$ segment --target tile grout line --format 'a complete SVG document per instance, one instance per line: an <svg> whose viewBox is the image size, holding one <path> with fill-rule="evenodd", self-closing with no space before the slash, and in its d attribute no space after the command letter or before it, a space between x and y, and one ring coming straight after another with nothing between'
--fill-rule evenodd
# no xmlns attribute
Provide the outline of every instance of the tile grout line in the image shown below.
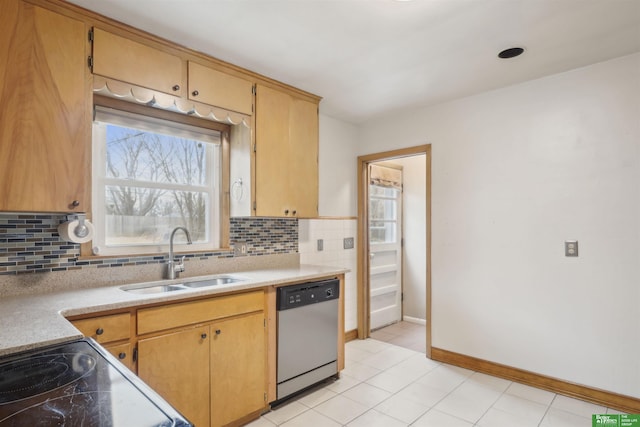
<svg viewBox="0 0 640 427"><path fill-rule="evenodd" d="M548 405L542 418L538 424L538 427L541 427L547 415L551 408L553 403L556 399L558 395L554 393L554 397L553 398Z"/></svg>

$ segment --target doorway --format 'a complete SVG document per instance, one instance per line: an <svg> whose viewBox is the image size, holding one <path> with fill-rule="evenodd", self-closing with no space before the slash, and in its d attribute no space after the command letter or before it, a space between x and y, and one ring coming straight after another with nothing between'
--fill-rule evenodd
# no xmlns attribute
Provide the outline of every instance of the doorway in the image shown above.
<svg viewBox="0 0 640 427"><path fill-rule="evenodd" d="M393 163L381 162L371 162L368 168L368 203L369 275L369 322L371 331L402 321L402 263L403 259L402 246L402 216L403 188L402 167Z"/></svg>
<svg viewBox="0 0 640 427"><path fill-rule="evenodd" d="M401 292L399 288L395 291L391 284L393 275L398 273L391 266L395 264L402 265L401 259L388 244L394 239L386 238L394 233L393 228L400 225L393 221L394 214L385 213L400 212L402 205L394 202L394 192L388 189L394 185L387 184L385 189L375 188L376 180L371 180L371 168L373 164L392 165L394 160L401 164L403 159L415 157L424 162L424 214L421 234L424 233L425 259L420 259L417 267L423 270L420 284L423 288L426 329L426 346L424 350L428 358L431 354L431 271L430 238L431 234L430 221L431 187L431 145L424 145L415 147L367 155L358 158L358 336L363 339L369 337L372 330L398 315L393 313L393 297L401 298ZM381 292L386 295L386 302L382 305L375 299ZM381 249L385 260L377 257ZM407 228L407 234L412 234L412 230Z"/></svg>

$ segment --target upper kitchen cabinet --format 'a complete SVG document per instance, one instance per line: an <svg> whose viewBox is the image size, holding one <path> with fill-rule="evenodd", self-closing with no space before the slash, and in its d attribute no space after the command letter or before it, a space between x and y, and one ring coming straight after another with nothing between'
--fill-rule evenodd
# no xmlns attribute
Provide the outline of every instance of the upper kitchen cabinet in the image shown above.
<svg viewBox="0 0 640 427"><path fill-rule="evenodd" d="M111 33L94 27L93 32L93 73L105 77L129 83L172 95L183 96L185 77L183 71L183 60L179 57L166 52Z"/></svg>
<svg viewBox="0 0 640 427"><path fill-rule="evenodd" d="M88 143L90 128L90 93L86 61L88 47L84 22L17 0L3 0L0 4L0 26L3 30L0 44L0 211L37 211L58 212L85 211L89 210L90 154Z"/></svg>
<svg viewBox="0 0 640 427"><path fill-rule="evenodd" d="M256 90L256 136L255 171L256 182L255 197L255 215L260 216L293 217L316 217L318 213L318 103L296 97L290 93L259 84Z"/></svg>
<svg viewBox="0 0 640 427"><path fill-rule="evenodd" d="M241 78L189 61L188 66L188 95L189 99L233 111L249 115L253 115L253 84L251 81Z"/></svg>

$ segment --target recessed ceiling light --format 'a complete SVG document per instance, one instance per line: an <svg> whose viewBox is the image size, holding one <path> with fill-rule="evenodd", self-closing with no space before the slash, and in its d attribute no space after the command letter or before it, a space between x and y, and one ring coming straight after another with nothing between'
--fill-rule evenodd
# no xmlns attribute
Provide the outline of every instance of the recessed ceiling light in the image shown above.
<svg viewBox="0 0 640 427"><path fill-rule="evenodd" d="M512 58L516 57L520 55L524 52L524 49L520 47L514 47L503 50L499 53L497 57L504 59Z"/></svg>

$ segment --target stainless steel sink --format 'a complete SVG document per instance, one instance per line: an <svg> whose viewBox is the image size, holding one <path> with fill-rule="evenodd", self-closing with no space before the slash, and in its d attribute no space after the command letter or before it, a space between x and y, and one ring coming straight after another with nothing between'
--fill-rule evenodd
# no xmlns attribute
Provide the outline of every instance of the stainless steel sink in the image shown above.
<svg viewBox="0 0 640 427"><path fill-rule="evenodd" d="M223 277L218 277L210 279L188 282L183 283L182 285L191 288L199 288L203 287L216 286L226 284L239 282L245 280L245 279L235 277L227 276L221 276Z"/></svg>
<svg viewBox="0 0 640 427"><path fill-rule="evenodd" d="M121 287L122 290L132 293L141 294L154 294L193 289L210 287L239 282L247 280L244 278L233 276L219 276L213 278L198 280L187 281L177 284L153 284L145 285L143 284L129 285Z"/></svg>
<svg viewBox="0 0 640 427"><path fill-rule="evenodd" d="M150 294L170 292L174 291L185 290L185 287L181 285L149 285L151 286L133 287L123 287L122 289L128 292L139 294Z"/></svg>

